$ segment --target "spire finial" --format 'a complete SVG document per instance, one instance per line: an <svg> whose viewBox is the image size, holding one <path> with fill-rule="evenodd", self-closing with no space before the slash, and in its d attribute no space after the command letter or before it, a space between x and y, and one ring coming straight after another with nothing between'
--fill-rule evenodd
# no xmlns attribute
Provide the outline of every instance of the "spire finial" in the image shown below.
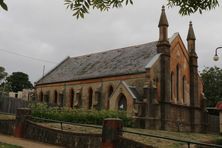
<svg viewBox="0 0 222 148"><path fill-rule="evenodd" d="M165 7L163 4L162 8L162 12L160 18L159 24L158 27L163 26L169 26L168 23L167 18L165 12Z"/></svg>
<svg viewBox="0 0 222 148"><path fill-rule="evenodd" d="M165 11L165 6L163 4L162 9L162 11Z"/></svg>
<svg viewBox="0 0 222 148"><path fill-rule="evenodd" d="M192 21L189 22L189 27L188 31L187 40L196 40L195 34L193 28Z"/></svg>

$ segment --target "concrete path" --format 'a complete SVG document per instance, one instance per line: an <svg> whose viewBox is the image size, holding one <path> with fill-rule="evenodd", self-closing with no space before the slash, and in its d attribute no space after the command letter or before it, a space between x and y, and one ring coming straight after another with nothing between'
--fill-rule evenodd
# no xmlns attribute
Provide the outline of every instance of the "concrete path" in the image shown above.
<svg viewBox="0 0 222 148"><path fill-rule="evenodd" d="M0 134L0 142L6 143L9 144L13 144L18 146L22 146L24 148L61 148L61 147L53 145L43 143L30 140L18 138L12 136L8 136Z"/></svg>

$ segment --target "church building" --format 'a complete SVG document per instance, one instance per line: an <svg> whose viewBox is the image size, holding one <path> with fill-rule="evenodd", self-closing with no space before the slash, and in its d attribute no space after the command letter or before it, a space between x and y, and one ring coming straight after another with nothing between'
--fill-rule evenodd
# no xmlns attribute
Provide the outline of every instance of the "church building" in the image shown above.
<svg viewBox="0 0 222 148"><path fill-rule="evenodd" d="M117 49L75 57L68 57L49 72L36 83L37 101L61 106L79 109L80 108L87 110L115 110L126 111L128 115L134 118L136 126L153 129L160 129L176 131L203 131L205 124L205 118L203 89L203 85L198 72L198 65L195 44L195 36L192 24L190 21L187 38L187 48L184 44L178 32L168 38L168 23L164 6L162 10L159 23L159 39L156 41L140 45Z"/></svg>

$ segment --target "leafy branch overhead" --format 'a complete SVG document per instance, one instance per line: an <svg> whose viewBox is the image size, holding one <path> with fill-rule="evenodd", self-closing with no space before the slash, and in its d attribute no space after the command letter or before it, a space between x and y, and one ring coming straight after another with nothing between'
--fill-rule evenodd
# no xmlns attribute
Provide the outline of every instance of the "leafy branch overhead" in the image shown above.
<svg viewBox="0 0 222 148"><path fill-rule="evenodd" d="M73 11L73 16L84 18L84 15L87 13L89 13L89 11L91 8L94 9L99 9L101 11L107 11L111 8L120 8L125 2L125 5L132 4L133 4L133 1L131 0L65 0L65 3L64 3L67 7L67 9L69 9Z"/></svg>
<svg viewBox="0 0 222 148"><path fill-rule="evenodd" d="M5 2L4 4L4 0L0 0L0 5L3 9L7 11L8 9L7 5L6 4Z"/></svg>
<svg viewBox="0 0 222 148"><path fill-rule="evenodd" d="M72 12L73 10L73 16L84 18L84 15L88 13L91 8L93 9L97 9L101 11L107 11L112 8L119 8L123 6L124 5L133 4L133 0L64 0L64 3L67 7L68 10L69 8ZM170 7L174 7L176 6L180 8L178 12L182 15L189 15L193 13L198 12L201 14L204 10L211 10L219 6L219 4L218 0L167 0L167 5Z"/></svg>
<svg viewBox="0 0 222 148"><path fill-rule="evenodd" d="M189 15L193 13L198 12L199 12L201 15L204 10L211 10L219 6L219 4L218 0L168 0L168 6L173 7L173 6L177 6L180 7L179 12L182 15Z"/></svg>

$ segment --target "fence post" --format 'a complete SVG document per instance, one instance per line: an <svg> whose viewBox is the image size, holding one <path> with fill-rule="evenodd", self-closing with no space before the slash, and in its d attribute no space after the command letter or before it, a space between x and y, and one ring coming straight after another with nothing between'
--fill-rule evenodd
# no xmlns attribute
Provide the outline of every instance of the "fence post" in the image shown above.
<svg viewBox="0 0 222 148"><path fill-rule="evenodd" d="M25 128L26 120L31 118L31 109L27 108L19 108L17 109L16 110L16 116L15 129L15 133L14 131L15 137L23 138L22 137L24 136Z"/></svg>
<svg viewBox="0 0 222 148"><path fill-rule="evenodd" d="M122 130L123 126L122 124L122 120L117 118L108 118L103 121L102 137L102 141L101 148L116 148L117 146L118 140L120 135L121 137L122 135Z"/></svg>

